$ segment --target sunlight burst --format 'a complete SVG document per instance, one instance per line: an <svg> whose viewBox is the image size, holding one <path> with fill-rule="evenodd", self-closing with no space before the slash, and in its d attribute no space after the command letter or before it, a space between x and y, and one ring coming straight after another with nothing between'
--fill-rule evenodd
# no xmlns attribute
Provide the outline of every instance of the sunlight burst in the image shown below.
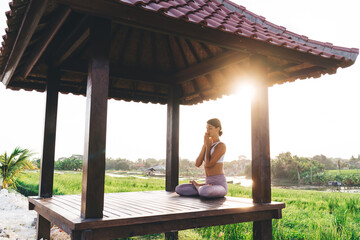
<svg viewBox="0 0 360 240"><path fill-rule="evenodd" d="M238 86L236 93L239 97L249 100L251 101L255 94L255 88L253 84L246 82L247 83L243 83Z"/></svg>

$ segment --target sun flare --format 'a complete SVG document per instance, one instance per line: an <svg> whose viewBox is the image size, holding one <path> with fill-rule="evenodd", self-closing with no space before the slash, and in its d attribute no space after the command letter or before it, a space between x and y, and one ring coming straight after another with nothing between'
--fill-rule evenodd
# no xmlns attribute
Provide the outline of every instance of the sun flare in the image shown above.
<svg viewBox="0 0 360 240"><path fill-rule="evenodd" d="M243 83L239 85L236 93L239 97L244 98L250 100L254 97L255 93L255 87L250 83Z"/></svg>

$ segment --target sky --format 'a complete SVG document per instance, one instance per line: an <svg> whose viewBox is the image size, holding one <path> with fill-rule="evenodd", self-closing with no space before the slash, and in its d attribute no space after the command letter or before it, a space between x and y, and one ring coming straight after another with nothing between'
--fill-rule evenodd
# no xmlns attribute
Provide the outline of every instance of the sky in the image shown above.
<svg viewBox="0 0 360 240"><path fill-rule="evenodd" d="M320 154L330 157L348 158L360 154L360 59L349 68L339 69L336 74L323 76L317 79L298 80L292 83L277 85L269 88L270 155L274 159L279 153L289 151L295 155L309 157ZM236 3L278 25L286 27L290 31L303 35L315 40L332 43L337 46L353 48L360 48L360 31L357 30L359 4L357 0L338 1L332 0L303 0L299 2L284 0L237 0ZM221 120L224 133L221 139L227 146L225 161L237 160L240 155L244 155L251 159L251 123L250 114L251 98L248 87L240 86L237 94L191 106L180 106L180 158L195 160L201 149L207 120L216 116ZM106 157L125 158L132 160L151 158L162 159L166 158L166 105L138 103L108 100L107 142ZM34 153L34 157L40 157L42 150L45 103L45 93L6 90L0 82L0 153L10 152L17 146L31 149ZM59 99L55 158L66 157L84 152L85 97L60 94ZM6 24L5 11L9 10L5 1L0 1L0 34L3 35Z"/></svg>

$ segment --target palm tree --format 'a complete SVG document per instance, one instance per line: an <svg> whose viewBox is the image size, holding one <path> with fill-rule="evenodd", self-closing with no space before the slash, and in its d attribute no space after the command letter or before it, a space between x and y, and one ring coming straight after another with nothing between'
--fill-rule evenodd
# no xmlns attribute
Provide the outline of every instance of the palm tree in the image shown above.
<svg viewBox="0 0 360 240"><path fill-rule="evenodd" d="M21 172L25 169L29 169L33 168L32 164L30 163L28 159L33 154L27 149L22 149L18 147L16 147L13 152L9 156L6 152L2 155L0 157L0 176L2 179L2 189L6 189L10 186L16 188L16 182L17 178Z"/></svg>

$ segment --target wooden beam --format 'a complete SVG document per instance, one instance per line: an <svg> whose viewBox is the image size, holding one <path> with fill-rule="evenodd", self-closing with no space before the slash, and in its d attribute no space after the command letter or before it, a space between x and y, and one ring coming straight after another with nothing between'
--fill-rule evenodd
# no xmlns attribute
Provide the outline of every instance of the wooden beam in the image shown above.
<svg viewBox="0 0 360 240"><path fill-rule="evenodd" d="M107 103L109 88L109 58L111 31L111 21L97 18L92 18L90 21L89 51L90 49L89 69L86 94L87 99L85 133L85 143L83 169L82 191L81 202L81 217L86 218L102 218L103 214L104 198L105 165L106 133L107 111Z"/></svg>
<svg viewBox="0 0 360 240"><path fill-rule="evenodd" d="M250 65L253 75L256 91L251 104L251 124L252 146L252 195L254 203L271 203L271 183L270 160L269 120L268 98L267 75L267 70L268 66L266 57L257 55L250 58ZM272 239L272 230L271 219L269 220L259 221L255 221L253 225L253 239L260 240Z"/></svg>
<svg viewBox="0 0 360 240"><path fill-rule="evenodd" d="M24 64L19 73L20 78L26 78L51 41L60 28L67 18L71 11L69 7L65 6L60 6L59 8L50 21L47 28L42 35L42 39L38 41L36 45L31 48L31 51L26 59L24 59Z"/></svg>
<svg viewBox="0 0 360 240"><path fill-rule="evenodd" d="M88 16L83 16L80 20L77 25L74 26L73 30L69 33L67 37L52 56L52 61L54 62L54 66L60 66L77 48L83 44L86 39L88 39L89 35L89 29L87 25L88 23Z"/></svg>
<svg viewBox="0 0 360 240"><path fill-rule="evenodd" d="M147 70L139 69L128 67L121 67L114 65L110 65L110 77L126 79L128 80L146 83L153 83L159 85L168 85L167 81L170 77L170 75L163 74L154 72L150 72ZM65 65L61 67L61 71L68 72L74 72L82 74L86 74L86 67L84 62L78 61L67 64L63 64Z"/></svg>
<svg viewBox="0 0 360 240"><path fill-rule="evenodd" d="M269 43L223 31L198 24L190 23L179 19L168 17L163 14L151 11L147 11L139 7L131 6L114 1L107 1L95 0L91 1L81 0L77 1L67 0L56 0L59 2L71 6L74 10L108 18L123 24L152 31L183 37L212 44L232 50L259 54L276 57L296 62L309 62L321 67L337 66L342 62L338 60L325 58L305 52L301 52L290 48L274 45Z"/></svg>
<svg viewBox="0 0 360 240"><path fill-rule="evenodd" d="M168 101L167 110L167 136L166 149L167 147L166 154L166 191L175 191L175 187L178 185L179 171L179 112L180 108L179 99L179 95L177 86L175 84L171 84L169 87Z"/></svg>
<svg viewBox="0 0 360 240"><path fill-rule="evenodd" d="M195 65L190 66L187 68L181 71L174 74L173 78L175 78L178 84L188 81L211 72L240 62L244 60L247 55L240 53L232 51L227 51L217 56L204 61L199 63Z"/></svg>
<svg viewBox="0 0 360 240"><path fill-rule="evenodd" d="M11 52L6 64L2 75L1 80L6 87L8 85L17 67L20 60L30 41L47 6L48 0L38 1L34 0L30 0L27 7L25 14L24 12L23 20L19 29L18 34L15 41Z"/></svg>

